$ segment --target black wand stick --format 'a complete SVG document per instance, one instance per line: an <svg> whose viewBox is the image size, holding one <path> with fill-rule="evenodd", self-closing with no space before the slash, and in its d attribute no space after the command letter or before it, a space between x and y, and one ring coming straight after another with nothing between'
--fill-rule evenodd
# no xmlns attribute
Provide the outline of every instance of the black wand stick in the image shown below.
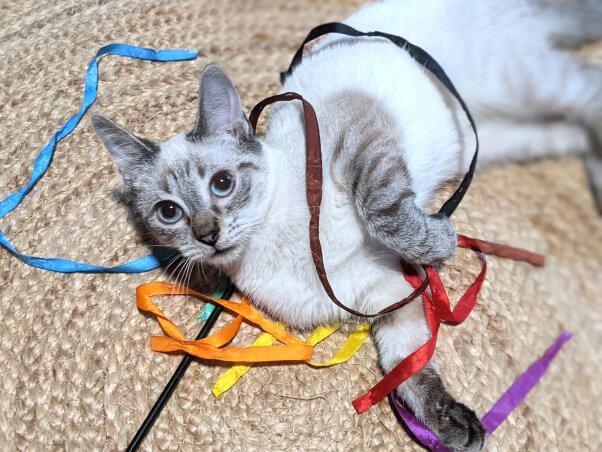
<svg viewBox="0 0 602 452"><path fill-rule="evenodd" d="M148 414L132 440L126 450L132 452L137 450L159 416L162 410L171 396L193 360L191 356L187 354L183 358L179 365ZM216 305L210 315L197 335L196 340L207 337L212 328L216 322L222 310L222 306ZM229 283L222 296L223 299L230 299L235 291L235 287Z"/></svg>

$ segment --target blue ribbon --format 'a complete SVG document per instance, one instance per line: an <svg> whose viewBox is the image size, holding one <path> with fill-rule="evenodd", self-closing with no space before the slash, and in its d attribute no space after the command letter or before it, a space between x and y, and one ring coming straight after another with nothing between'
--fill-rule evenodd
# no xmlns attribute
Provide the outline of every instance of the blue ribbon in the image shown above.
<svg viewBox="0 0 602 452"><path fill-rule="evenodd" d="M114 43L100 48L88 66L85 79L84 94L80 110L65 123L36 157L28 183L12 193L0 202L0 220L16 208L45 174L50 166L58 142L73 132L87 111L97 98L98 78L98 63L101 57L108 55L113 55L150 61L166 62L192 60L198 57L198 53L194 50L156 50L118 43ZM0 245L23 262L34 267L55 272L68 273L139 273L148 271L158 268L165 259L174 255L170 253L149 255L127 263L115 266L109 267L84 263L58 258L44 258L27 255L18 252L6 236L0 230Z"/></svg>

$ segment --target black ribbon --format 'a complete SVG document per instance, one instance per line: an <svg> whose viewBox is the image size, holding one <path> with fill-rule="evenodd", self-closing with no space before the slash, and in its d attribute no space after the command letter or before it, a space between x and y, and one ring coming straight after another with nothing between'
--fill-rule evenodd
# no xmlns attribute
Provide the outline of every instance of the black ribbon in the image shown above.
<svg viewBox="0 0 602 452"><path fill-rule="evenodd" d="M356 37L378 37L387 39L410 54L410 56L435 76L454 97L458 101L468 120L475 136L475 150L468 170L455 191L440 209L439 213L447 217L451 216L462 200L472 181L477 164L479 148L479 140L475 122L465 102L444 70L430 54L420 47L399 36L378 31L362 32L348 25L337 22L332 22L317 26L310 31L301 45L296 52L287 71L280 73L280 79L283 84L301 62L305 46L310 42L326 34L333 33Z"/></svg>

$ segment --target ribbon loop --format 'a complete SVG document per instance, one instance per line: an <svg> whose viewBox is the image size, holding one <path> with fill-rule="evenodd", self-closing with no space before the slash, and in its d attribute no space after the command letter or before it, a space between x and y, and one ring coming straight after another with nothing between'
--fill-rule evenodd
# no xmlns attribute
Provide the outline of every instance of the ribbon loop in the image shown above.
<svg viewBox="0 0 602 452"><path fill-rule="evenodd" d="M351 308L339 300L336 296L328 278L324 263L319 231L323 176L320 135L316 113L312 105L299 94L294 92L287 92L269 97L258 103L253 109L250 115L250 122L254 130L256 130L258 120L261 113L267 105L277 102L298 100L302 102L305 123L306 145L306 191L307 205L310 213L309 232L309 237L311 254L316 271L325 293L334 304L345 311L353 315L364 318L371 318L381 316L399 309L419 296L428 287L428 279L426 275L419 286L415 287L413 292L406 297L390 305L375 313L367 314Z"/></svg>
<svg viewBox="0 0 602 452"><path fill-rule="evenodd" d="M247 299L243 298L241 304L208 296L188 288L158 281L138 286L136 293L136 299L138 308L155 316L167 336L163 337L152 336L151 341L151 350L161 352L184 352L199 358L242 363L302 361L308 361L311 357L313 349L298 338L285 330L283 326L271 321L264 317L249 304ZM225 326L217 333L206 338L194 341L186 340L182 332L152 301L151 296L170 295L187 295L217 304L230 311L237 314L234 320ZM282 343L280 346L264 345L245 347L225 346L236 336L244 319L256 325Z"/></svg>
<svg viewBox="0 0 602 452"><path fill-rule="evenodd" d="M365 394L357 398L352 402L357 412L361 414L396 390L397 387L423 368L431 359L435 350L441 321L454 325L458 325L464 321L475 306L477 297L486 275L487 267L484 255L480 249L478 243L464 236L461 242L462 247L472 249L477 255L481 264L481 271L457 303L456 307L452 310L445 289L436 269L431 266L425 266L424 271L429 275L430 287L430 296L426 291L422 292L423 307L428 327L431 332L431 338L415 351L404 359ZM418 287L422 279L416 274L405 274L406 280L414 287Z"/></svg>
<svg viewBox="0 0 602 452"><path fill-rule="evenodd" d="M361 347L369 336L369 324L361 324L349 336L345 342L332 358L325 362L310 361L315 346L338 330L339 326L322 326L315 329L306 342L287 332L283 326L265 318L251 306L246 298L237 303L205 295L186 287L160 282L154 282L140 285L136 291L136 301L139 309L156 317L166 336L151 336L151 350L159 352L184 352L198 358L238 363L219 378L212 392L218 396L228 389L251 368L247 364L266 362L306 362L313 367L325 367L340 364L351 358ZM163 295L186 295L210 301L238 315L216 333L203 339L195 340L187 340L181 330L152 302L152 297ZM238 333L243 319L260 327L264 332L250 347L233 346L226 347ZM273 345L277 339L284 345L277 346Z"/></svg>
<svg viewBox="0 0 602 452"><path fill-rule="evenodd" d="M400 36L379 31L362 32L346 24L337 22L331 22L316 26L310 31L296 52L286 72L281 73L281 82L285 83L286 79L302 61L305 45L322 36L330 33L347 35L353 37L374 37L386 39L405 51L418 63L432 74L452 95L460 105L469 123L475 138L475 149L468 169L456 190L440 209L438 213L450 217L462 200L472 181L476 168L479 151L479 139L476 124L468 107L451 80L439 63L424 49L412 43Z"/></svg>
<svg viewBox="0 0 602 452"><path fill-rule="evenodd" d="M0 201L0 220L17 208L38 182L43 178L50 166L57 146L60 141L72 133L88 110L96 102L98 86L98 69L99 61L103 56L112 55L149 61L163 62L191 60L197 58L198 54L195 50L172 49L159 51L120 43L113 43L100 48L90 62L87 69L84 87L84 94L79 111L65 122L36 157L28 182L23 186ZM0 246L6 249L17 258L28 265L45 270L64 273L139 273L148 271L158 268L162 260L167 260L172 254L155 254L143 257L120 265L109 267L84 263L58 258L44 258L24 254L18 251L10 241L7 236L0 231Z"/></svg>

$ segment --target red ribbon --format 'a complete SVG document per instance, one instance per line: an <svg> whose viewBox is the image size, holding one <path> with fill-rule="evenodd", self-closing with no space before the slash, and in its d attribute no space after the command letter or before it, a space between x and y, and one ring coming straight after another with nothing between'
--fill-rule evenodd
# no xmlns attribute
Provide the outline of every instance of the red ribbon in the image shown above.
<svg viewBox="0 0 602 452"><path fill-rule="evenodd" d="M429 278L430 295L426 291L422 292L423 304L426 321L432 337L409 356L400 362L397 366L366 393L352 402L356 410L360 414L365 412L395 390L401 384L412 376L425 366L433 356L436 346L439 328L442 322L452 325L458 325L466 319L474 307L486 275L487 268L485 253L497 255L517 260L526 261L538 266L542 266L544 262L543 256L537 254L503 245L495 244L460 235L458 239L458 247L471 249L476 253L481 263L481 271L457 303L456 307L452 310L445 288L436 269L431 266L423 267ZM415 289L422 284L422 279L416 274L406 274L405 278Z"/></svg>
<svg viewBox="0 0 602 452"><path fill-rule="evenodd" d="M545 262L545 257L539 254L506 245L489 242L459 235L457 247L474 250L481 263L481 271L457 303L456 307L452 310L445 288L436 269L431 266L423 267L427 274L429 280L430 296L426 291L422 291L423 305L427 323L432 337L414 352L402 361L365 394L352 402L356 410L359 414L363 413L390 394L401 384L425 366L431 359L435 351L438 333L441 322L455 326L461 323L468 317L474 306L486 275L487 267L485 258L486 254L527 262L541 268ZM406 274L405 278L415 289L423 283L422 279L417 274Z"/></svg>

